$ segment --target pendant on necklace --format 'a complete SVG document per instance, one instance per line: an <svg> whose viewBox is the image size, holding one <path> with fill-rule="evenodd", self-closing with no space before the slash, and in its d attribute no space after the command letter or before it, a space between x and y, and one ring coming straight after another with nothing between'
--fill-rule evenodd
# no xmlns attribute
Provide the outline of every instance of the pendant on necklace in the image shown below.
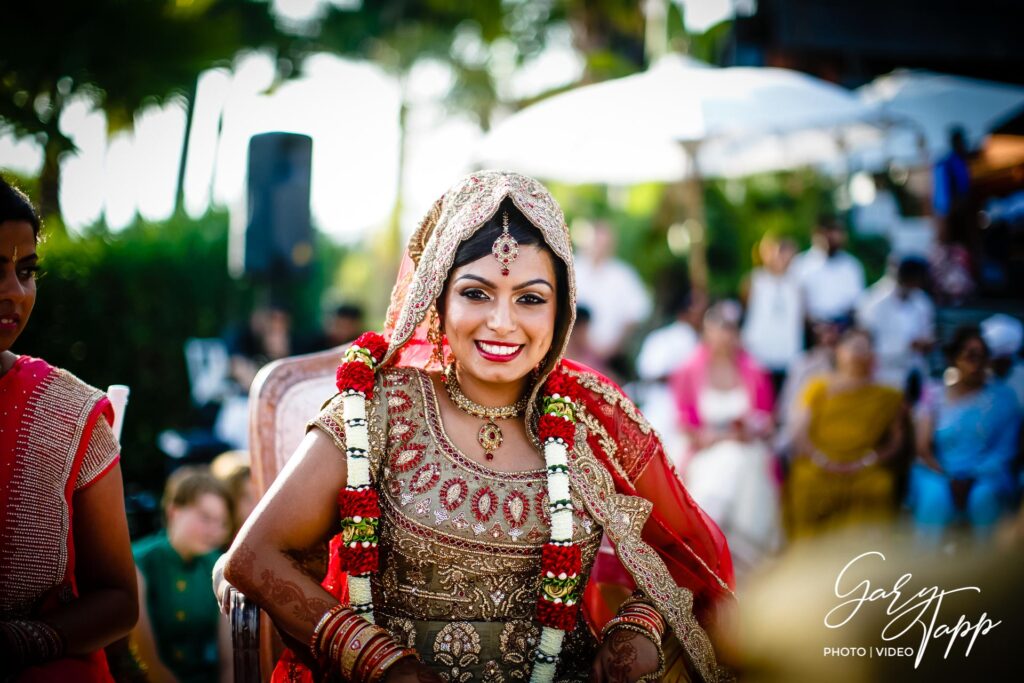
<svg viewBox="0 0 1024 683"><path fill-rule="evenodd" d="M492 420L488 420L481 428L478 433L478 442L484 451L485 457L488 461L493 460L494 456L493 452L503 443L503 434L499 426Z"/></svg>

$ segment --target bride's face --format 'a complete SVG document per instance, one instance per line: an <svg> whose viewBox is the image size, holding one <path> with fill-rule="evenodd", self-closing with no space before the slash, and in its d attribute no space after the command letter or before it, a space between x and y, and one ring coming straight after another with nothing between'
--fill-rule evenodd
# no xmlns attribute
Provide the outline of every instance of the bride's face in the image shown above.
<svg viewBox="0 0 1024 683"><path fill-rule="evenodd" d="M503 276L498 261L489 254L452 271L444 296L444 330L463 381L470 379L482 384L503 384L521 381L535 366L539 365L550 348L555 327L557 303L555 271L551 255L545 250L531 244L519 247L519 253L507 276Z"/></svg>

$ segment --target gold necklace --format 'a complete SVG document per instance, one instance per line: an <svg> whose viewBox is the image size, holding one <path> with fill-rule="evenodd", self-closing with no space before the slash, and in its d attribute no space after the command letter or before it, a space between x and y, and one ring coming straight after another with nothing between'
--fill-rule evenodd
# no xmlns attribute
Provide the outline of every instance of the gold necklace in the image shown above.
<svg viewBox="0 0 1024 683"><path fill-rule="evenodd" d="M486 421L479 431L477 437L478 442L483 449L485 457L488 461L493 460L495 451L503 442L503 434L495 419L508 419L517 417L525 408L529 399L528 396L524 396L511 405L494 407L484 406L473 401L464 394L458 382L454 369L454 365L449 365L445 372L445 386L449 396L453 403L457 408L470 415Z"/></svg>

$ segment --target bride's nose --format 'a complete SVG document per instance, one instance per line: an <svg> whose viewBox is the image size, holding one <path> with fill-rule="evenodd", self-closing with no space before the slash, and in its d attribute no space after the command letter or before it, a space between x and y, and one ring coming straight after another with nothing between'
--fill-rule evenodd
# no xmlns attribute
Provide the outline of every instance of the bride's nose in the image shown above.
<svg viewBox="0 0 1024 683"><path fill-rule="evenodd" d="M517 325L515 315L511 301L496 301L489 314L487 322L488 329L499 335L508 334L515 330Z"/></svg>

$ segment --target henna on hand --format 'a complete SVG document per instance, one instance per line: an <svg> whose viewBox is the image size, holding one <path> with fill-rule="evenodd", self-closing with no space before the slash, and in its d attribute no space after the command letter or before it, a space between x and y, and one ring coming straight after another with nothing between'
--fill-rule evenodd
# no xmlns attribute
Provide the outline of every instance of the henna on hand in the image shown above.
<svg viewBox="0 0 1024 683"><path fill-rule="evenodd" d="M280 578L270 569L264 569L260 572L259 581L255 591L267 605L283 608L293 605L292 609L293 615L297 618L314 622L332 607L331 603L319 597L308 597L297 583ZM234 556L232 560L241 575L252 576L256 573L256 553L244 545L233 551Z"/></svg>
<svg viewBox="0 0 1024 683"><path fill-rule="evenodd" d="M637 650L632 640L639 635L622 629L611 633L606 641L610 655L606 668L607 680L611 683L631 683L630 674L637 659Z"/></svg>
<svg viewBox="0 0 1024 683"><path fill-rule="evenodd" d="M320 581L326 574L328 566L328 545L326 540L303 550L293 550L286 553L295 568L303 573Z"/></svg>
<svg viewBox="0 0 1024 683"><path fill-rule="evenodd" d="M602 644L592 671L591 680L601 683L632 683L658 670L660 666L660 656L657 644L647 636L628 629L616 629L609 632Z"/></svg>
<svg viewBox="0 0 1024 683"><path fill-rule="evenodd" d="M331 603L318 597L308 598L297 583L280 578L271 569L264 569L261 574L258 589L270 604L283 608L289 605L293 605L292 610L294 617L305 620L315 621L332 607Z"/></svg>

